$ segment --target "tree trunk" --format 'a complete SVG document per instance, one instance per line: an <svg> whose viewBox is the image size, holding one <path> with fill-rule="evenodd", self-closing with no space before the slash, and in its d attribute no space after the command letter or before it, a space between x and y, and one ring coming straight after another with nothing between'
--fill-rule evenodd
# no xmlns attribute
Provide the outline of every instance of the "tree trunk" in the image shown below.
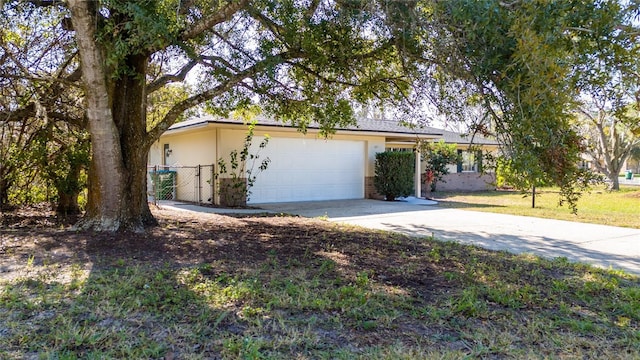
<svg viewBox="0 0 640 360"><path fill-rule="evenodd" d="M133 71L132 75L123 76L115 82L112 94L113 110L114 119L119 131L124 171L124 186L122 193L125 205L122 211L122 216L128 226L138 229L157 224L149 209L147 198L147 167L149 148L146 139L147 134L146 125L146 75L149 58L145 54L131 56L125 60L127 65Z"/></svg>
<svg viewBox="0 0 640 360"><path fill-rule="evenodd" d="M90 187L90 192L87 215L83 221L93 228L101 228L105 218L105 213L98 205L105 202L104 195L111 198L107 202L117 199L113 205L113 212L109 212L113 218L107 224L117 224L113 230L119 229L141 231L146 227L158 224L150 212L147 200L146 187L147 176L146 170L149 147L145 145L146 127L146 104L145 76L148 59L145 55L138 55L127 58L126 63L134 73L130 75L124 75L115 81L111 91L112 114L117 131L118 149L120 153L119 164L112 163L106 166L112 159L102 159L102 163L92 162L93 168L89 173ZM121 169L120 183L112 187L109 194L100 194L101 189L97 189L91 185L95 182L100 183L102 174L108 174L111 166ZM101 149L94 144L93 157ZM97 193L100 197L90 196Z"/></svg>
<svg viewBox="0 0 640 360"><path fill-rule="evenodd" d="M58 191L58 198L56 208L56 213L63 215L74 215L80 213L80 209L78 203L79 192L67 193L69 192L62 192Z"/></svg>
<svg viewBox="0 0 640 360"><path fill-rule="evenodd" d="M7 208L8 208L8 197L10 185L10 182L6 176L6 175L2 173L3 168L0 168L0 211L2 211Z"/></svg>
<svg viewBox="0 0 640 360"><path fill-rule="evenodd" d="M536 194L536 187L534 186L532 186L532 208L535 208Z"/></svg>
<svg viewBox="0 0 640 360"><path fill-rule="evenodd" d="M69 0L68 4L71 11L80 57L83 81L85 86L88 126L92 144L92 156L89 171L88 198L86 216L78 225L79 228L107 231L129 230L142 231L144 227L155 223L146 199L146 165L149 148L144 140L146 132L145 81L145 73L148 60L146 55L134 55L124 60L131 71L109 84L106 80L112 76L108 72L102 49L95 42L96 22L91 8L95 4L81 0Z"/></svg>
<svg viewBox="0 0 640 360"><path fill-rule="evenodd" d="M615 191L619 190L619 178L617 174L612 174L612 175L610 178L611 181L610 190L614 190Z"/></svg>
<svg viewBox="0 0 640 360"><path fill-rule="evenodd" d="M617 158L614 159L609 162L608 172L609 178L611 182L609 190L614 191L618 191L620 187L619 184L619 175L623 165L624 160Z"/></svg>

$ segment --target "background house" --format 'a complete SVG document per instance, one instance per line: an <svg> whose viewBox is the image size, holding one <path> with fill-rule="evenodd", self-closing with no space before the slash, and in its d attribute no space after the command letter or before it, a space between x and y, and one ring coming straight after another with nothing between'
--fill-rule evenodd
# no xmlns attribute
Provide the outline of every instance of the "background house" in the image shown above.
<svg viewBox="0 0 640 360"><path fill-rule="evenodd" d="M429 127L412 129L398 125L396 121L374 120L359 120L357 126L337 130L336 134L327 139L320 137L318 128L310 125L306 134L300 133L296 128L271 119L259 118L256 124L251 152L258 155L257 164L246 164L257 167L262 159L268 157L271 161L266 171L260 174L252 189L248 203L371 198L377 195L373 186L375 154L391 148L413 148L416 140L456 142L462 152L469 148L469 141L455 133ZM149 157L150 173L164 168L175 172L174 188L171 198L193 202L224 204L224 200L216 190L216 181L213 176L217 159L222 158L228 159L231 152L242 147L248 127L241 119L223 119L204 117L175 124L152 146ZM479 174L479 168L462 164L448 175L447 183L438 185L439 189L466 190L482 190L493 187L493 177ZM491 151L497 148L497 143L477 137L473 142ZM265 136L269 136L269 144L261 150L258 145Z"/></svg>
<svg viewBox="0 0 640 360"><path fill-rule="evenodd" d="M446 143L457 145L459 156L458 164L449 166L449 173L443 177L443 181L437 183L437 191L476 191L495 190L495 174L491 172L483 172L483 167L488 166L485 163L485 153L490 152L495 153L498 149L498 145L497 141L478 136L463 135L455 132L447 131L443 131L443 138Z"/></svg>

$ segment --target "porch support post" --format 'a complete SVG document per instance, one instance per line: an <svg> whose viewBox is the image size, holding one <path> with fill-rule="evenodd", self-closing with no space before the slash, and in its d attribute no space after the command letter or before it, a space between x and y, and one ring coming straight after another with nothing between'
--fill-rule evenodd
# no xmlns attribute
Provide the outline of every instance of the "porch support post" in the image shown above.
<svg viewBox="0 0 640 360"><path fill-rule="evenodd" d="M415 195L416 199L421 197L421 154L419 149L416 149L415 154L415 173L414 177Z"/></svg>

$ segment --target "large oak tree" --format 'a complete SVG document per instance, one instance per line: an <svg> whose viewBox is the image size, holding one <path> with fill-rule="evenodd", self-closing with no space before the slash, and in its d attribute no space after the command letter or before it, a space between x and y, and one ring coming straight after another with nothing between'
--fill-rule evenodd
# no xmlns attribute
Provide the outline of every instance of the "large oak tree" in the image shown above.
<svg viewBox="0 0 640 360"><path fill-rule="evenodd" d="M334 1L191 1L153 0L131 1L116 0L94 1L52 1L5 2L3 9L7 17L26 11L36 12L44 8L53 8L69 17L58 22L56 17L43 16L40 26L54 33L72 33L75 41L67 45L73 58L66 73L81 72L87 123L92 145L87 212L81 226L98 230L140 229L155 223L148 206L146 195L146 163L150 145L189 109L200 105L221 114L257 101L270 113L303 128L313 118L328 133L338 124L353 122L351 103L398 98L406 93L410 84L406 75L413 67L401 61L401 55L409 49L413 38L407 31L408 21L414 16L415 4L402 2ZM147 120L147 100L150 94L190 78L194 91L173 104L160 119L150 124Z"/></svg>

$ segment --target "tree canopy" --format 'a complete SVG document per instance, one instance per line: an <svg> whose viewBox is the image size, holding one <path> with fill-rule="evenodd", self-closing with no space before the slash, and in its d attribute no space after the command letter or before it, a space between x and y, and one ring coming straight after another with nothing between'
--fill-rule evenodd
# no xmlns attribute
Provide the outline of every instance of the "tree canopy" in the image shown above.
<svg viewBox="0 0 640 360"><path fill-rule="evenodd" d="M457 0L437 3L433 14L443 24L434 29L433 44L432 89L437 89L433 95L440 110L449 117L459 118L467 116L467 108L480 108L480 114L471 125L471 131L495 134L504 146L507 157L504 161L517 185L524 187L542 183L560 186L564 198L574 207L580 189L588 178L577 166L585 144L575 124L577 108L585 92L593 90L614 98L607 86L615 76L625 77L624 89L634 89L628 85L638 81L638 73L630 71L611 73L607 70L628 68L638 56L638 31L633 25L633 19L638 13L637 5L623 5L616 1L587 2L583 1L515 1L508 3L490 0L478 1ZM594 59L601 59L609 65L599 67Z"/></svg>
<svg viewBox="0 0 640 360"><path fill-rule="evenodd" d="M3 117L16 119L32 106L40 114L54 115L64 94L75 94L83 109L82 125L90 134L92 146L87 211L83 226L101 230L139 229L154 223L145 198L145 166L150 145L174 123L196 108L223 116L236 109L258 104L269 114L303 129L314 120L325 134L354 121L354 104L393 107L399 119L414 121L413 115L426 113L425 103L436 107L439 114L466 122L469 108L478 110L470 130L496 136L506 145L513 170L525 176L541 177L562 187L565 197L573 203L580 174L577 165L583 142L573 126L573 111L585 80L583 64L604 50L592 44L627 44L625 48L637 48L637 32L628 14L638 14L638 6L609 1L514 1L509 3L493 0L413 1L253 0L205 1L193 0L9 1L0 2L2 17L0 64L11 62L19 72L0 71L3 87L34 80L38 89L52 89L36 98L13 95ZM23 47L28 34L37 38L35 47ZM607 41L612 36L619 36L619 41Z"/></svg>

